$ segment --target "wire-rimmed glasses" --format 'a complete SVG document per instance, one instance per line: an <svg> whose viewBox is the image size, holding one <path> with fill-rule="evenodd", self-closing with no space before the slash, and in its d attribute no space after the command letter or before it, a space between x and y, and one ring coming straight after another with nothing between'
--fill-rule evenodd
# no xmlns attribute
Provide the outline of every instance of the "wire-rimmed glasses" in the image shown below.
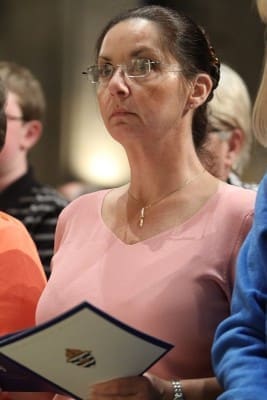
<svg viewBox="0 0 267 400"><path fill-rule="evenodd" d="M177 65L168 64L164 64L158 61L142 58L131 59L127 64L122 64L114 65L108 62L101 64L96 64L89 67L82 73L87 75L89 82L94 84L101 83L106 83L111 79L117 68L120 68L123 72L128 78L144 78L148 76L151 72L161 65L171 66L169 67L178 68L174 72L181 72Z"/></svg>

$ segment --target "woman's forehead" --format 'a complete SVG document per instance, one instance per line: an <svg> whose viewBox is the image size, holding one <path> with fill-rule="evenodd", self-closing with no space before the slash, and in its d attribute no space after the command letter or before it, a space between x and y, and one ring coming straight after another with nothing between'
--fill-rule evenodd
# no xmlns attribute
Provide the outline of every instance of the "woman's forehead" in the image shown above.
<svg viewBox="0 0 267 400"><path fill-rule="evenodd" d="M150 50L161 54L163 51L161 43L161 36L157 24L152 21L140 18L133 18L120 22L111 28L107 33L104 38L101 46L99 56L108 56L117 52L118 51L125 51L132 52L142 50Z"/></svg>

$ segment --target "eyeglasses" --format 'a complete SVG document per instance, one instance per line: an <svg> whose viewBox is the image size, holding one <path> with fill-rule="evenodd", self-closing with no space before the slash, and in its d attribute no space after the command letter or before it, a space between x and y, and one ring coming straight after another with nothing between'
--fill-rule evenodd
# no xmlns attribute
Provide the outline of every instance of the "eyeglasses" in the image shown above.
<svg viewBox="0 0 267 400"><path fill-rule="evenodd" d="M12 121L24 121L24 117L22 116L14 116L6 113L6 119Z"/></svg>
<svg viewBox="0 0 267 400"><path fill-rule="evenodd" d="M132 60L126 64L119 64L115 66L110 63L99 64L93 65L87 68L88 69L82 73L87 75L90 82L94 84L101 83L106 83L111 79L117 68L121 68L121 69L128 78L144 78L148 76L152 71L157 69L160 65L164 65L173 68L177 69L169 72L181 72L181 69L177 68L177 64L164 64L159 61L155 61L148 59L138 58Z"/></svg>
<svg viewBox="0 0 267 400"><path fill-rule="evenodd" d="M232 133L232 130L224 130L224 131L216 129L211 129L209 133L212 134L216 135L223 141L228 140L230 137Z"/></svg>

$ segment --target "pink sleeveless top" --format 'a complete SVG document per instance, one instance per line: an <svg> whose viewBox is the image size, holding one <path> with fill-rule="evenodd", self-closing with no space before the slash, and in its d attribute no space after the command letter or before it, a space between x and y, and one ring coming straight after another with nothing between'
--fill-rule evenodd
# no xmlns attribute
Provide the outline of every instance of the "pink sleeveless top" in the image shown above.
<svg viewBox="0 0 267 400"><path fill-rule="evenodd" d="M101 216L102 201L108 191L101 191L81 196L64 209L59 219L56 232L55 253L52 262L52 274L39 302L36 321L40 323L53 317L85 300L126 323L149 334L173 344L174 348L149 371L163 378L197 378L213 376L210 352L215 330L219 322L229 314L229 304L233 287L234 271L237 253L251 225L255 198L254 192L226 184L221 183L218 190L198 212L184 223L141 242L131 245L127 245L117 238L104 223Z"/></svg>

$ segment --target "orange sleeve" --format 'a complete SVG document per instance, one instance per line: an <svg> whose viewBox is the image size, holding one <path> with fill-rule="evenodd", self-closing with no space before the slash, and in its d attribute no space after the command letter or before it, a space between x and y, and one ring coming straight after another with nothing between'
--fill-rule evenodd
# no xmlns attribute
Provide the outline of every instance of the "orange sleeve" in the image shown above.
<svg viewBox="0 0 267 400"><path fill-rule="evenodd" d="M38 300L46 283L44 272L34 244L28 233L22 224L12 220L4 221L1 218L0 229L0 336L14 331L19 330L35 325L35 312Z"/></svg>

